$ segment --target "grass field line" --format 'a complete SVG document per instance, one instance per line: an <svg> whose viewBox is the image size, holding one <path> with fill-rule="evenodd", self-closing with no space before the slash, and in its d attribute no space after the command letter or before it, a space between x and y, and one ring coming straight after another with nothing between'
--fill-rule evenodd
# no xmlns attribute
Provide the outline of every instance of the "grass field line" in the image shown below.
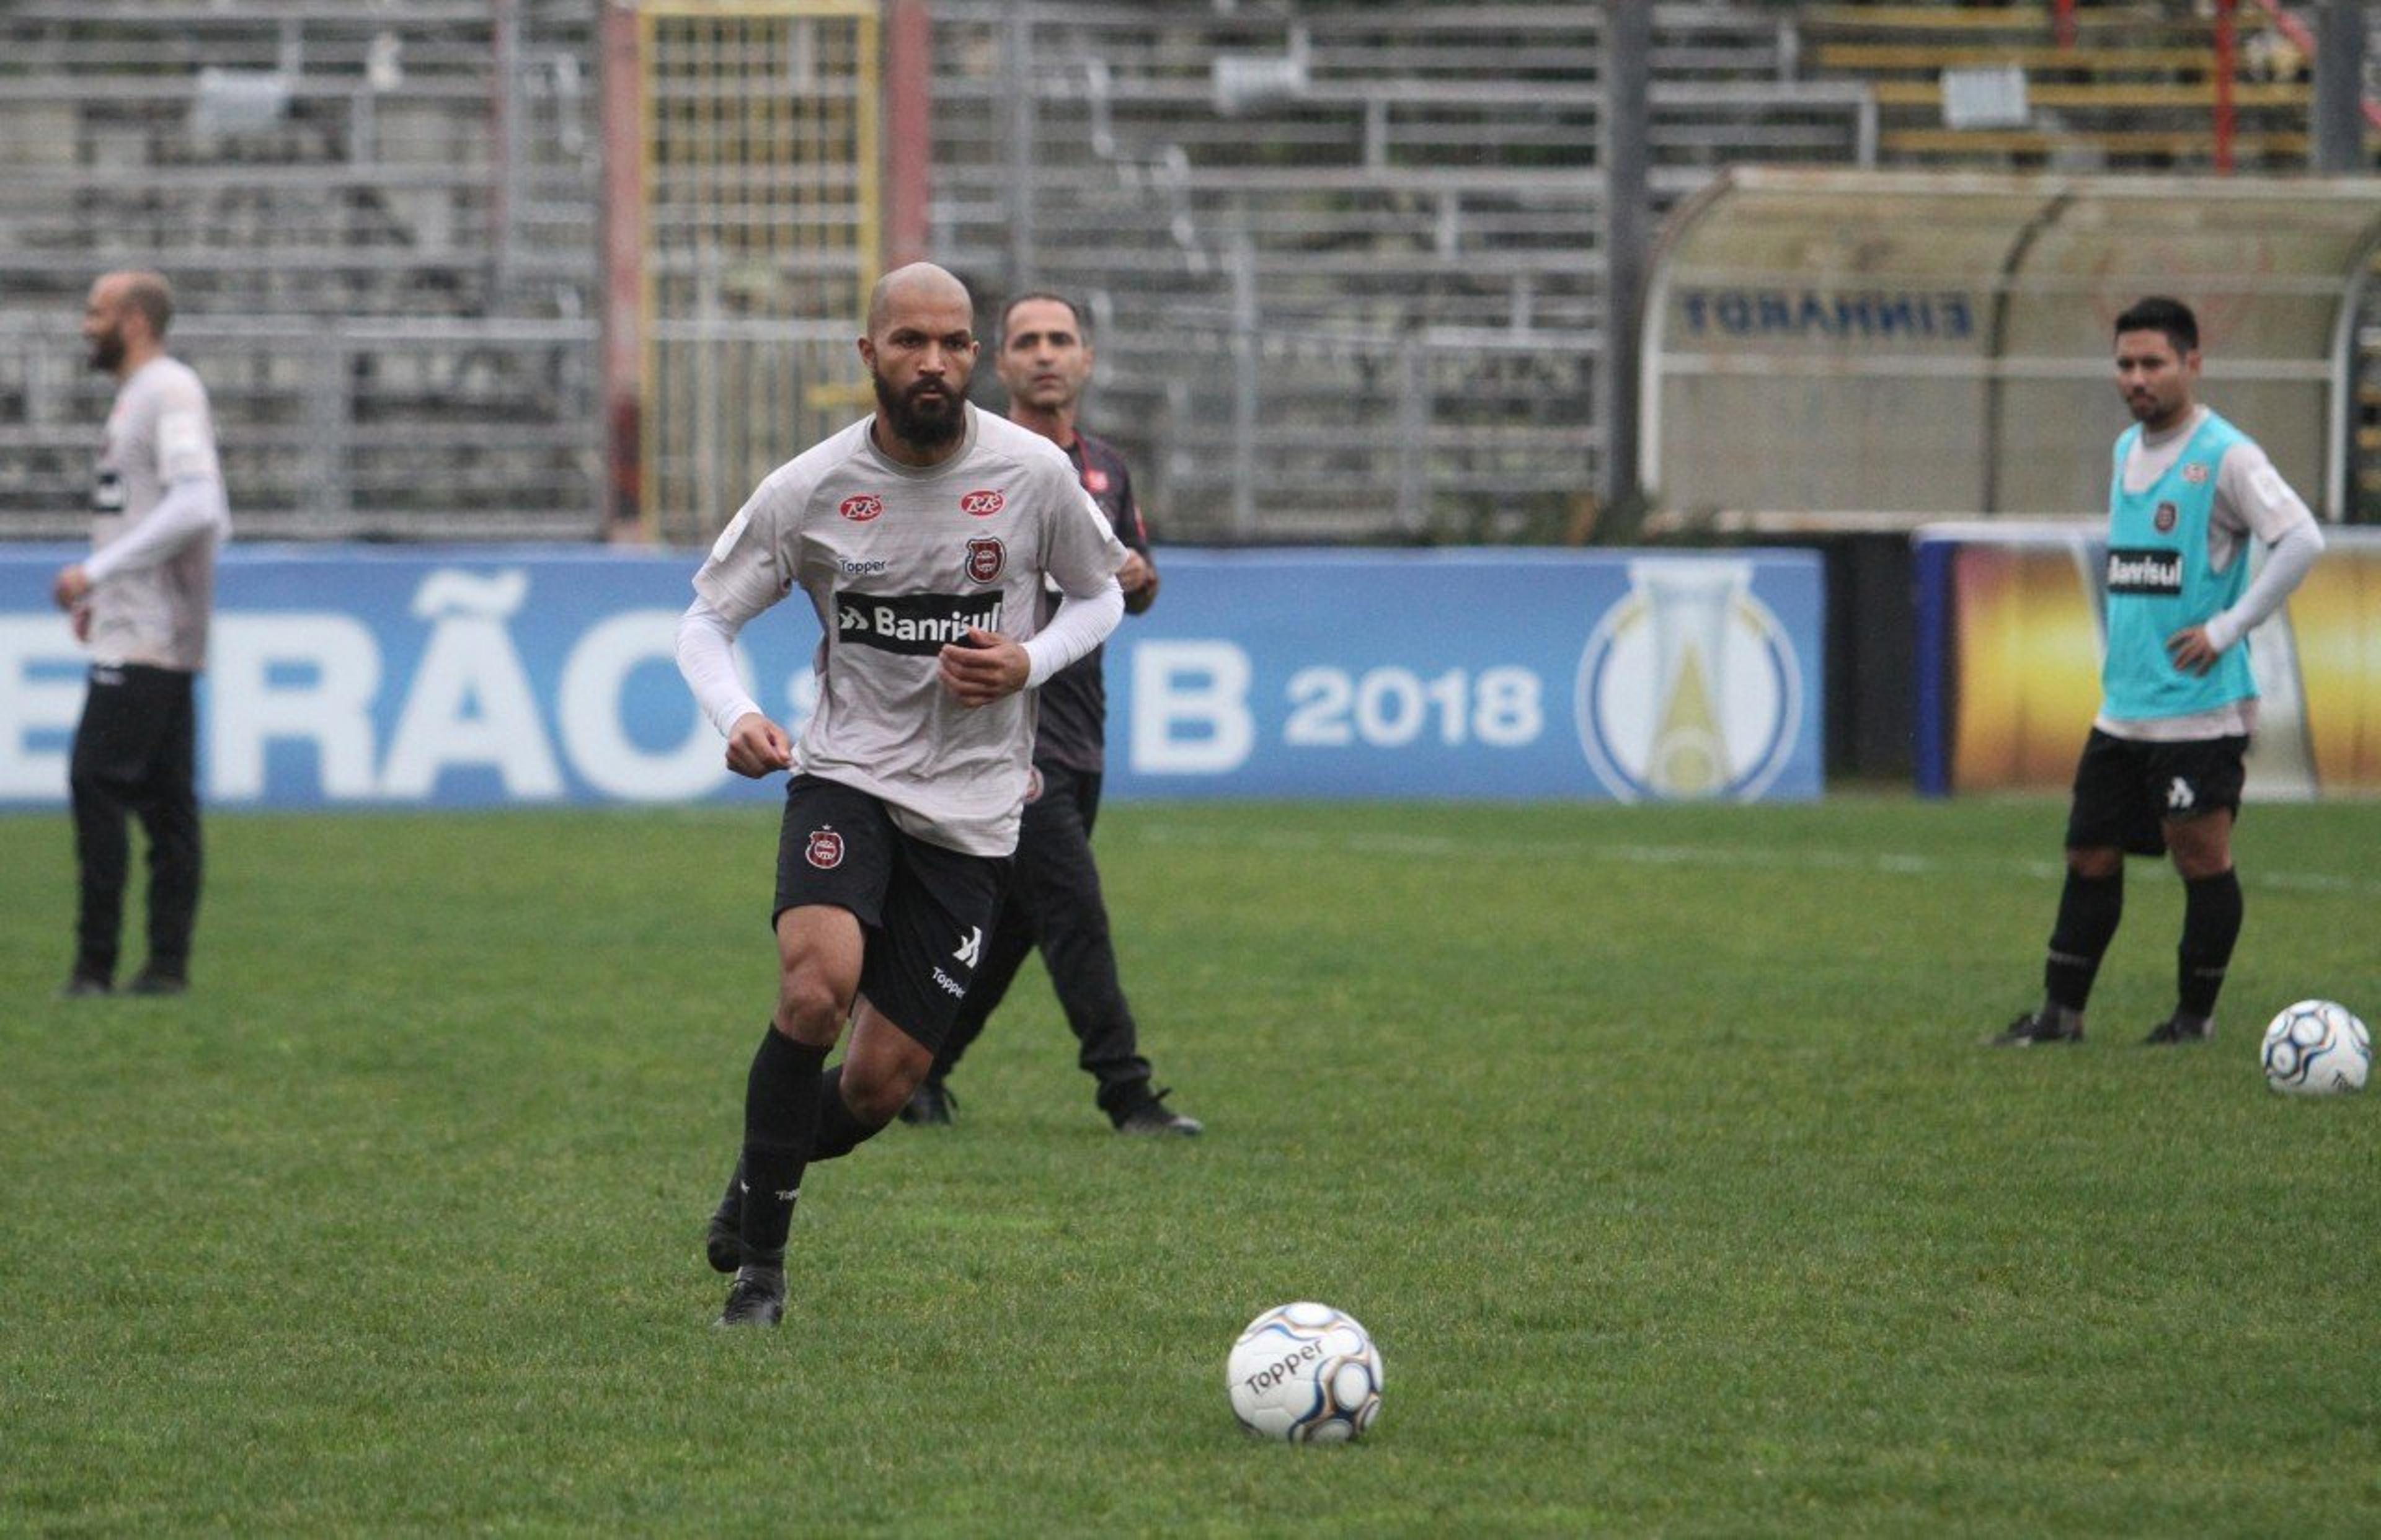
<svg viewBox="0 0 2381 1540"><path fill-rule="evenodd" d="M1498 840L1467 837L1360 832L1335 834L1312 831L1251 830L1247 836L1214 827L1154 823L1139 826L1137 835L1154 843L1227 847L1252 840L1272 848L1431 859L1475 859L1484 854L1607 862L1641 865L1669 865L1768 870L1850 871L1934 879L1950 875L1985 874L2049 881L2060 876L2063 863L2038 858L1962 856L1955 858L1901 852L1849 852L1753 846L1649 845L1585 840ZM2299 871L2258 871L2251 867L2241 873L2244 887L2381 898L2381 879Z"/></svg>

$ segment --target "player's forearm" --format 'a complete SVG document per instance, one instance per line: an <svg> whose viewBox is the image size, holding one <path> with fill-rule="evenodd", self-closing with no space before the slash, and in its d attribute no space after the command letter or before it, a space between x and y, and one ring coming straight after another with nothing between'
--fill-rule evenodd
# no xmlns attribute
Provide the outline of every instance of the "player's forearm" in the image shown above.
<svg viewBox="0 0 2381 1540"><path fill-rule="evenodd" d="M735 665L733 646L739 628L699 597L682 616L677 632L676 655L678 667L702 712L725 739L742 715L760 714L760 708L744 688Z"/></svg>
<svg viewBox="0 0 2381 1540"><path fill-rule="evenodd" d="M1090 653L1116 629L1124 613L1123 591L1112 578L1102 590L1088 597L1066 596L1048 625L1022 644L1030 660L1026 689L1036 688L1061 670Z"/></svg>
<svg viewBox="0 0 2381 1540"><path fill-rule="evenodd" d="M221 533L228 525L227 501L220 481L192 478L175 482L147 516L132 525L120 537L82 563L86 576L95 585L123 573L162 565L201 539Z"/></svg>
<svg viewBox="0 0 2381 1540"><path fill-rule="evenodd" d="M2237 603L2211 618L2206 627L2209 642L2218 653L2228 649L2279 608L2309 571L2326 545L2319 528L2310 520L2294 526L2271 547L2259 571Z"/></svg>

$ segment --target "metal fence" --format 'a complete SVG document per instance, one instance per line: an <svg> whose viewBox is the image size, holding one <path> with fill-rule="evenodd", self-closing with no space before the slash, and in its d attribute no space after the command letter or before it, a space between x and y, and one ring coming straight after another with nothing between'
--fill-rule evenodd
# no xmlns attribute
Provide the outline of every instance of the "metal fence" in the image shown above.
<svg viewBox="0 0 2381 1540"><path fill-rule="evenodd" d="M221 320L200 317L176 324L169 340L208 385L239 534L280 538L593 538L604 460L594 390L594 329L589 322L409 320ZM67 325L0 316L0 401L15 408L0 424L0 532L10 537L73 537L88 533L92 471L115 382L84 367L81 338Z"/></svg>

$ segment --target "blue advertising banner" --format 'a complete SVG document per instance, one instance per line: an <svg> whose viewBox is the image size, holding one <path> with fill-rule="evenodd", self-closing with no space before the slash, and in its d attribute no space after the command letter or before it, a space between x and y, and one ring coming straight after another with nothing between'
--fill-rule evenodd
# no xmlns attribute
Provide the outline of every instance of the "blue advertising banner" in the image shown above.
<svg viewBox="0 0 2381 1540"><path fill-rule="evenodd" d="M1817 797L1821 789L1822 568L1812 553L1161 551L1162 596L1149 613L1127 620L1108 647L1110 794L1128 797L1403 797L1739 800ZM220 566L216 620L202 692L201 789L213 805L287 807L667 801L778 795L730 775L675 669L674 636L698 556L597 548L232 546ZM0 805L59 805L87 661L46 594L52 575L77 549L25 546L0 551ZM816 700L809 665L819 629L799 594L747 627L738 648L756 701L797 731Z"/></svg>

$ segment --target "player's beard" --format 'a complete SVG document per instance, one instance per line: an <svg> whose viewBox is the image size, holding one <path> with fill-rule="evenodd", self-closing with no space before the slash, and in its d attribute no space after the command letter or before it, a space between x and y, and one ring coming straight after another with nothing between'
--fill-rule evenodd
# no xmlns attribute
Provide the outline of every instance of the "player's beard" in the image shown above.
<svg viewBox="0 0 2381 1540"><path fill-rule="evenodd" d="M882 374L871 370L878 407L895 435L916 449L930 453L954 445L964 432L965 402L946 382L936 382L932 388L940 391L940 402L923 402L917 398L929 386L923 381L904 391L897 390Z"/></svg>
<svg viewBox="0 0 2381 1540"><path fill-rule="evenodd" d="M90 341L90 367L98 372L112 373L117 369L125 356L125 344L121 330L112 329Z"/></svg>

